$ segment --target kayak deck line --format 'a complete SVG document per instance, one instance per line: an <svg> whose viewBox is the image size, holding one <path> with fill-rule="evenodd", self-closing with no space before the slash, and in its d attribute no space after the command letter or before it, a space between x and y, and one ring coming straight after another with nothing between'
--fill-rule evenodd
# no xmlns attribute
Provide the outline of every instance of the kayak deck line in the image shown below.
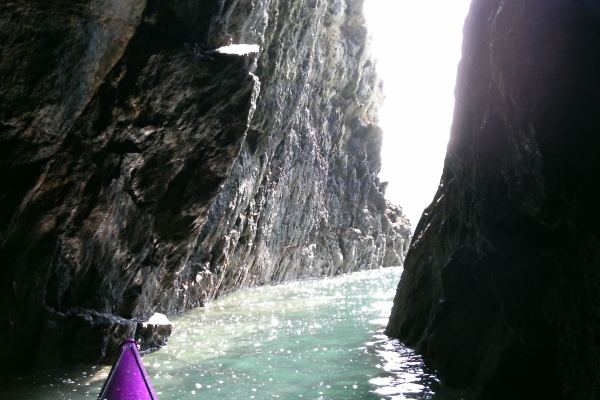
<svg viewBox="0 0 600 400"><path fill-rule="evenodd" d="M127 339L121 343L117 357L106 380L97 400L158 400L142 361L136 345L134 339Z"/></svg>

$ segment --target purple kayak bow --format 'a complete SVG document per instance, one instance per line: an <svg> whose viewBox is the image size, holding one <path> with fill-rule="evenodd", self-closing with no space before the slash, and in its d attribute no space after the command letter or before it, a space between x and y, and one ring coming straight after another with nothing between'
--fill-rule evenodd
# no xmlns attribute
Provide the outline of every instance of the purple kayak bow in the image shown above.
<svg viewBox="0 0 600 400"><path fill-rule="evenodd" d="M99 396L97 400L158 400L143 364L135 343L134 339L126 339L120 346L117 358L111 370Z"/></svg>

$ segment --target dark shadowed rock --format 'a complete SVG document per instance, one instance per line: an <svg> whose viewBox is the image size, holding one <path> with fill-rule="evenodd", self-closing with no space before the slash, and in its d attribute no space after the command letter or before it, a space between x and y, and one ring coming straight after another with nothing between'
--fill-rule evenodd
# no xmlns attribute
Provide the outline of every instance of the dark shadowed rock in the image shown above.
<svg viewBox="0 0 600 400"><path fill-rule="evenodd" d="M418 349L445 384L464 389L482 399L600 399L600 213L597 206L600 200L600 6L591 1L474 1L466 21L463 53L456 89L456 105L451 138L439 191L420 219L408 254L387 333Z"/></svg>
<svg viewBox="0 0 600 400"><path fill-rule="evenodd" d="M361 1L294 1L290 0L228 1L87 0L46 2L30 0L0 3L0 238L0 302L6 316L0 320L0 373L104 359L121 339L138 334L150 341L150 347L164 343L151 332L140 331L137 322L156 311L166 313L187 310L238 288L307 277L332 275L385 265L401 265L410 234L401 210L386 203L379 180L381 131L376 122L382 92L368 50ZM231 44L251 45L252 51L240 56L215 50Z"/></svg>

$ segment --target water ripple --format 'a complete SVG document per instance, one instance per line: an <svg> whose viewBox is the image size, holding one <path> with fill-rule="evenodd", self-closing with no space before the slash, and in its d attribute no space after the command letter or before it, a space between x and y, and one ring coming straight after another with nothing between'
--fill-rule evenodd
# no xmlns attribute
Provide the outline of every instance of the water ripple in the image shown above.
<svg viewBox="0 0 600 400"><path fill-rule="evenodd" d="M159 352L144 356L144 362L160 400L171 399L183 400L200 399L303 399L318 400L365 399L369 400L442 399L436 392L439 386L435 378L425 372L420 357L382 333L388 318L396 286L401 272L401 268L386 268L322 280L302 281L239 291L216 301L206 307L172 317L174 332L167 346ZM96 396L107 372L106 368L82 367L74 370L56 371L35 377L22 377L0 390L0 398L19 400L84 399Z"/></svg>

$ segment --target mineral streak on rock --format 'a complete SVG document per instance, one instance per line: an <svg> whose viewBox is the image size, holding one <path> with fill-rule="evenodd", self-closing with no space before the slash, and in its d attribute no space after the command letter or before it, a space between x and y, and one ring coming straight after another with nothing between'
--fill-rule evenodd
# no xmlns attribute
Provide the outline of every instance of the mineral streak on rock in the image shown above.
<svg viewBox="0 0 600 400"><path fill-rule="evenodd" d="M456 104L450 143L439 190L418 224L406 260L387 333L418 349L445 384L464 389L483 399L600 399L600 199L600 5L590 1L516 1L474 0L465 25L463 51L456 89Z"/></svg>
<svg viewBox="0 0 600 400"><path fill-rule="evenodd" d="M385 185L379 182L381 131L376 122L382 89L369 54L361 0L226 0L220 1L96 0L56 1L31 0L0 3L0 234L0 302L5 315L0 321L0 373L102 359L114 342L134 334L158 344L155 334L139 323L154 312L169 313L195 307L238 288L307 277L332 275L361 269L401 264L408 245L409 229L400 209L386 203L383 194ZM241 54L226 54L243 47Z"/></svg>

